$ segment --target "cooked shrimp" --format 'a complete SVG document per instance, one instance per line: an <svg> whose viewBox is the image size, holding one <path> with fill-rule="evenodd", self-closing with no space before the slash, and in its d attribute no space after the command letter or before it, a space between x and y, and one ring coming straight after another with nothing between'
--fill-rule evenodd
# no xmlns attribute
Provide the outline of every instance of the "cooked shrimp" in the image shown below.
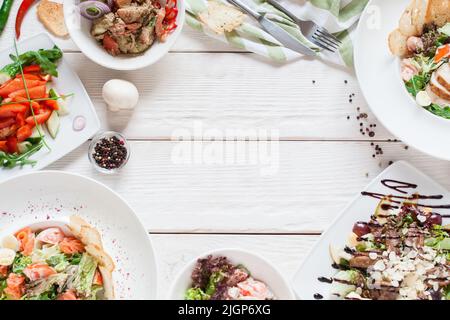
<svg viewBox="0 0 450 320"><path fill-rule="evenodd" d="M55 245L62 241L65 237L64 233L61 229L57 227L52 227L54 228L49 228L44 230L37 235L36 240L46 243L52 244Z"/></svg>
<svg viewBox="0 0 450 320"><path fill-rule="evenodd" d="M19 300L23 295L25 291L25 277L11 272L6 281L7 286L4 290L4 292L10 299Z"/></svg>
<svg viewBox="0 0 450 320"><path fill-rule="evenodd" d="M66 237L59 243L59 247L62 252L68 254L80 253L85 251L83 243L79 240L73 237Z"/></svg>
<svg viewBox="0 0 450 320"><path fill-rule="evenodd" d="M40 263L33 263L35 264L28 265L23 271L23 272L27 277L30 281L34 281L47 278L52 275L57 273L55 270L46 264Z"/></svg>

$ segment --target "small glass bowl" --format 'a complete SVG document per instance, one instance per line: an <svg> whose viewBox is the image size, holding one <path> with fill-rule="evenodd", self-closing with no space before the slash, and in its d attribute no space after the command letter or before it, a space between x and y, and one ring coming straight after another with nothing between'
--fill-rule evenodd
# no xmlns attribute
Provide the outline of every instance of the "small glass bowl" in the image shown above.
<svg viewBox="0 0 450 320"><path fill-rule="evenodd" d="M102 173L107 174L113 174L118 172L127 164L130 157L130 147L125 137L120 133L112 131L105 131L94 136L89 146L88 156L91 164L93 165L96 170ZM127 155L123 163L117 168L111 169L107 169L99 166L93 156L95 148L99 141L105 138L110 138L114 136L117 137L119 140L124 142L124 146L127 151Z"/></svg>

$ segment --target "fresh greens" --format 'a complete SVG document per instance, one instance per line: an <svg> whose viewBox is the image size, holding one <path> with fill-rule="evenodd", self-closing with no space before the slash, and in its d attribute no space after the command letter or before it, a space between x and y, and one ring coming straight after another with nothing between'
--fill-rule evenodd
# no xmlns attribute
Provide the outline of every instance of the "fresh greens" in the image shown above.
<svg viewBox="0 0 450 320"><path fill-rule="evenodd" d="M198 288L191 288L187 290L185 294L185 299L188 300L210 300L210 296L203 292L202 289Z"/></svg>
<svg viewBox="0 0 450 320"><path fill-rule="evenodd" d="M63 54L61 50L55 45L54 48L45 50L40 48L38 51L29 51L19 55L18 57L15 55L10 55L10 57L13 62L7 65L0 70L0 73L6 74L10 77L14 77L16 75L21 72L21 67L27 66L32 64L36 64L40 66L43 73L51 75L57 77L58 75L56 62L61 58Z"/></svg>
<svg viewBox="0 0 450 320"><path fill-rule="evenodd" d="M0 280L0 300L6 300L6 296L3 291L5 291L3 290L7 287L6 280L5 278L4 280Z"/></svg>
<svg viewBox="0 0 450 320"><path fill-rule="evenodd" d="M97 267L97 263L94 258L89 255L85 253L82 256L77 273L74 280L74 286L78 293L79 293L86 297L90 297L92 294L92 284L95 273Z"/></svg>
<svg viewBox="0 0 450 320"><path fill-rule="evenodd" d="M28 159L37 152L43 147L44 143L43 138L34 138L27 140L31 142L31 145L25 153L19 154L15 153L11 154L1 151L0 152L0 167L9 168L13 168L17 166L31 165L35 165L36 161Z"/></svg>
<svg viewBox="0 0 450 320"><path fill-rule="evenodd" d="M66 256L64 254L60 253L61 254L57 254L50 257L46 260L47 264L54 268L57 272L61 272L65 270L70 264L67 260Z"/></svg>
<svg viewBox="0 0 450 320"><path fill-rule="evenodd" d="M32 260L30 256L23 256L23 255L19 253L17 254L12 266L12 272L17 274L21 274L26 267L32 263Z"/></svg>
<svg viewBox="0 0 450 320"><path fill-rule="evenodd" d="M78 253L74 253L76 254L72 254L71 256L67 257L68 262L72 265L79 265L82 257L82 254Z"/></svg>
<svg viewBox="0 0 450 320"><path fill-rule="evenodd" d="M211 274L209 281L206 287L205 293L210 296L214 294L217 288L217 285L224 279L225 275L221 272L215 272Z"/></svg>
<svg viewBox="0 0 450 320"><path fill-rule="evenodd" d="M434 114L438 116L446 119L450 119L450 107L448 106L442 107L439 105L434 103L427 107L425 107L425 109Z"/></svg>

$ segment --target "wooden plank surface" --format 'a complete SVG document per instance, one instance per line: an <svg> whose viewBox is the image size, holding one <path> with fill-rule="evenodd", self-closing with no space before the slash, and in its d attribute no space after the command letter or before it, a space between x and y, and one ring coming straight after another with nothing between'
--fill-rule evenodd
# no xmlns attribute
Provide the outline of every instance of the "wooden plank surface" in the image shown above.
<svg viewBox="0 0 450 320"><path fill-rule="evenodd" d="M103 175L95 172L88 162L87 144L48 168L75 172L92 177L111 187L125 198L135 210L146 228L153 232L219 232L284 233L319 232L327 227L345 205L391 161L406 160L428 174L449 189L450 162L436 160L411 149L405 150L403 143L380 143L384 153L380 158L372 158L374 147L368 142L321 142L315 141L274 143L268 150L262 142L261 149L266 151L267 157L258 157L252 162L248 156L256 143L228 142L202 143L155 141L131 141L131 161L119 175ZM233 151L220 152L226 146Z"/></svg>
<svg viewBox="0 0 450 320"><path fill-rule="evenodd" d="M288 281L293 277L300 264L319 237L317 236L258 236L228 235L224 236L210 235L151 235L157 260L158 274L158 297L162 299L166 298L171 285L177 275L188 262L197 258L204 253L211 250L227 248L238 248L248 250L264 257L276 267Z"/></svg>
<svg viewBox="0 0 450 320"><path fill-rule="evenodd" d="M186 130L194 139L201 139L213 130L215 136L242 139L248 138L244 134L235 131L267 132L276 131L280 139L297 140L366 140L370 137L360 134L360 122L366 127L373 123L377 125L375 139L394 139L372 116L360 92L355 78L345 70L333 69L319 61L298 61L293 64L281 66L261 61L252 54L224 53L170 53L156 65L139 71L123 72L108 70L93 63L80 54L65 54L68 60L82 80L96 107L104 127L123 132L130 138L147 139L168 139L181 130ZM137 85L141 96L139 104L135 110L116 113L108 112L101 96L101 89L104 83L111 78L120 78L132 81ZM368 118L361 121L355 119L360 112L368 112ZM351 104L348 95L355 93Z"/></svg>

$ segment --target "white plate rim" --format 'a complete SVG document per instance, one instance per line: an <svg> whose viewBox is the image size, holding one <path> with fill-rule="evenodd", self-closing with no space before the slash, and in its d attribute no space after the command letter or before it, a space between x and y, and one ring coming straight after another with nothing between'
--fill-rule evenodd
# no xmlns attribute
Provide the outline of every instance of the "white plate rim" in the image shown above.
<svg viewBox="0 0 450 320"><path fill-rule="evenodd" d="M145 233L146 237L145 238L147 250L150 250L151 254L154 258L154 272L156 276L152 284L155 288L155 298L158 297L158 261L157 256L154 249L152 241L149 234L139 219L134 210L128 202L118 193L111 188L96 180L92 178L76 173L64 171L54 170L39 170L41 171L30 172L17 175L9 178L0 182L0 186L5 185L11 181L16 179L23 178L27 176L34 176L50 174L50 175L69 176L78 179L86 181L106 190L113 195L119 200L128 208L130 213L129 217L134 220L135 223L141 227L141 231ZM63 219L60 220L56 219L52 219L49 221L63 221ZM23 221L21 222L27 223L27 221Z"/></svg>
<svg viewBox="0 0 450 320"><path fill-rule="evenodd" d="M283 286L287 289L291 300L295 300L296 299L294 291L278 268L269 261L264 257L257 253L248 250L235 247L225 247L223 248L213 249L205 252L188 261L177 273L173 280L167 295L166 294L166 299L170 299L177 295L176 290L177 284L182 278L182 277L187 270L195 265L199 258L207 257L209 255L225 255L224 252L235 252L242 253L246 255L253 256L262 261L269 266L279 275L283 282ZM264 281L264 279L257 279L261 281Z"/></svg>
<svg viewBox="0 0 450 320"><path fill-rule="evenodd" d="M301 272L303 267L308 263L312 256L315 251L318 250L322 243L327 238L328 234L332 232L336 223L342 218L353 205L362 197L360 191L339 213L336 218L332 221L325 231L322 233L317 241L314 245L308 252L292 278L294 284L296 281L297 275ZM374 178L371 182L361 189L361 191L366 191L370 189L373 185L377 184L381 177L387 175L398 167L405 167L413 171L420 176L426 180L433 182L433 184L442 189L447 190L443 186L432 179L424 173L406 161L401 160L396 162L384 170ZM294 287L294 290L299 298L305 300L310 299L306 297L302 298L302 293Z"/></svg>
<svg viewBox="0 0 450 320"><path fill-rule="evenodd" d="M450 149L442 147L438 151L434 150L428 146L428 142L419 142L414 139L414 134L408 133L407 135L400 126L393 125L389 119L376 107L376 102L372 102L368 100L369 90L366 85L362 80L364 72L362 67L358 67L362 64L361 60L363 50L360 45L359 47L360 39L364 36L362 24L367 22L366 17L368 15L368 11L378 0L370 0L366 6L360 18L355 32L354 49L354 59L355 73L363 95L373 113L386 129L405 143L414 148L420 151L439 159L450 161ZM407 100L412 113L414 108L420 108L422 118L421 121L432 122L439 124L439 127L444 126L446 127L444 129L440 128L438 129L446 133L438 135L441 137L450 136L450 121L437 116L426 110L417 106L414 102L414 100L406 91L403 83L401 83L403 91L398 92L398 96L402 95L410 99ZM385 36L384 48L389 55L387 43L388 39L388 33ZM383 1L382 3L386 6L391 1ZM397 59L399 58L393 57L391 59ZM400 20L400 14L397 19ZM433 140L434 139L429 139L426 141ZM435 133L434 138L437 136Z"/></svg>

